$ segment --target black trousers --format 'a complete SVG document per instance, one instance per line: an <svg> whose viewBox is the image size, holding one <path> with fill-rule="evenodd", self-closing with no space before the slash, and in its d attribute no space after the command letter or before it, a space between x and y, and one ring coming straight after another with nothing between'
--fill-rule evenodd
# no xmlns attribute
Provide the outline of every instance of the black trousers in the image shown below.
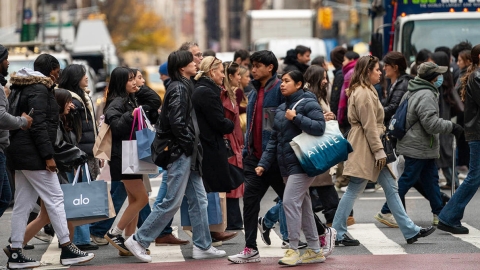
<svg viewBox="0 0 480 270"><path fill-rule="evenodd" d="M226 199L227 211L227 226L226 230L238 230L243 229L243 222L239 204L239 198L228 198Z"/></svg>
<svg viewBox="0 0 480 270"><path fill-rule="evenodd" d="M257 226L260 207L260 202L270 186L272 187L279 197L283 199L283 196L285 185L281 176L279 168L277 163L274 163L269 170L264 172L262 176L257 176L255 169L258 165L259 159L252 155L245 157L244 160L244 172L245 180L244 203L243 216L244 214L244 224L246 247L257 249L256 238L257 240Z"/></svg>
<svg viewBox="0 0 480 270"><path fill-rule="evenodd" d="M333 223L333 221L339 202L338 194L337 193L333 184L328 186L312 187L310 187L311 190L315 190L316 191L318 195L318 199L322 205L323 209L322 213L324 214L326 221L327 225L329 223Z"/></svg>

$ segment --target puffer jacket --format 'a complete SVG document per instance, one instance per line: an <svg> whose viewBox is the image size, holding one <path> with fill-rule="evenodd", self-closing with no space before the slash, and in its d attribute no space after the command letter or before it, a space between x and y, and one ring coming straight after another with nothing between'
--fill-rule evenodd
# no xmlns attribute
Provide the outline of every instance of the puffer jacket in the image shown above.
<svg viewBox="0 0 480 270"><path fill-rule="evenodd" d="M57 133L59 118L59 107L56 101L54 93L54 83L49 77L32 75L24 76L19 76L14 72L10 79L13 88L21 89L18 111L28 113L33 108L34 110L31 116L33 119L32 127L28 130L20 130L11 131L10 140L10 145L7 149L7 159L10 169L17 170L46 170L46 161L54 157L54 145Z"/></svg>
<svg viewBox="0 0 480 270"><path fill-rule="evenodd" d="M164 98L164 102L156 127L157 138L163 140L171 140L171 155L170 162L173 162L183 154L190 157L197 148L194 144L195 140L195 130L192 118L191 116L193 111L192 96L194 86L192 81L185 78L181 81L172 81L167 90ZM192 163L192 171L197 164Z"/></svg>
<svg viewBox="0 0 480 270"><path fill-rule="evenodd" d="M408 91L401 100L402 103L405 98L409 98L408 104L406 124L409 129L403 138L397 142L397 151L399 155L403 155L411 158L422 159L437 159L439 156L439 133L451 133L453 126L452 122L439 118L439 104L438 106L439 91L434 85L427 81L422 79L417 76L408 83Z"/></svg>
<svg viewBox="0 0 480 270"><path fill-rule="evenodd" d="M466 141L471 141L480 140L480 68L477 68L470 76L468 82L465 95L465 109L464 113L465 119L465 137Z"/></svg>
<svg viewBox="0 0 480 270"><path fill-rule="evenodd" d="M134 119L132 114L133 114L134 109L138 107L136 100L132 95L125 97L117 97L112 100L108 105L105 111L105 122L110 125L112 136L112 141L111 156L122 158L122 140L130 140L132 128L133 121ZM131 138L133 141L136 137L134 131Z"/></svg>
<svg viewBox="0 0 480 270"><path fill-rule="evenodd" d="M88 156L93 158L93 148L98 131L97 126L95 119L96 119L92 102L90 98L87 93L84 93L85 99L87 100L87 104L84 103L81 97L74 92L70 91L71 95L72 93L73 103L76 108L73 112L74 123L80 123L79 125L73 124L74 132L77 137L77 141L76 143L81 150L85 152Z"/></svg>
<svg viewBox="0 0 480 270"><path fill-rule="evenodd" d="M408 74L403 74L393 83L389 91L388 96L382 103L384 107L385 117L384 122L387 127L390 122L391 118L395 113L400 104L400 102L408 87L408 83L413 77Z"/></svg>
<svg viewBox="0 0 480 270"><path fill-rule="evenodd" d="M290 145L290 143L294 137L302 133L302 131L314 136L322 136L325 130L325 121L322 110L316 98L313 98L311 93L307 93L303 90L298 90L297 92L286 98L286 102L280 105L276 111L275 116L273 131L267 146L258 165L268 170L274 161L277 159L281 174L284 177L295 174L300 174L305 173L293 150ZM304 98L296 107L296 116L293 121L288 120L285 115L287 109L292 109L295 104L302 99Z"/></svg>
<svg viewBox="0 0 480 270"><path fill-rule="evenodd" d="M284 97L280 91L281 80L277 78L277 74L273 74L271 78L267 82L264 88L264 98L262 106L264 116L262 126L263 127L262 134L262 151L264 151L267 145L272 129L273 131L274 118L277 107L285 101ZM249 92L248 96L247 113L247 129L245 141L246 143L245 147L243 151L243 156L249 155L253 155L253 140L252 136L254 115L257 101L257 94L261 86L259 81L253 80L252 83L255 89Z"/></svg>

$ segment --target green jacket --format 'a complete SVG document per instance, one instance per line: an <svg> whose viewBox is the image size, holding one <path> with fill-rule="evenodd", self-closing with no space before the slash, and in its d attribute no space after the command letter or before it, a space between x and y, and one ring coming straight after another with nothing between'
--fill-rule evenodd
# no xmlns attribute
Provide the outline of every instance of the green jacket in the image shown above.
<svg viewBox="0 0 480 270"><path fill-rule="evenodd" d="M403 139L398 141L397 146L397 153L411 158L422 159L435 159L439 157L439 133L451 133L453 126L452 122L439 118L439 108L438 101L439 91L434 85L427 81L422 79L417 76L408 83L408 90L403 97L402 102L409 97L407 113L407 129L411 127L408 131Z"/></svg>

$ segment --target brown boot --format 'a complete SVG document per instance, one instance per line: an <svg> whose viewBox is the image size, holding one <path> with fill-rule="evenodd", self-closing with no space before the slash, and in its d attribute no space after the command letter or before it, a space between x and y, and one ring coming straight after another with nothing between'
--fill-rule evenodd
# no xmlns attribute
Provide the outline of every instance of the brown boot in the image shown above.
<svg viewBox="0 0 480 270"><path fill-rule="evenodd" d="M160 237L156 238L155 241L155 245L158 246L181 245L185 245L190 243L189 242L188 240L183 240L176 237L172 234L167 234L167 235Z"/></svg>
<svg viewBox="0 0 480 270"><path fill-rule="evenodd" d="M237 232L211 232L212 241L213 240L215 240L224 242L234 238L237 236Z"/></svg>

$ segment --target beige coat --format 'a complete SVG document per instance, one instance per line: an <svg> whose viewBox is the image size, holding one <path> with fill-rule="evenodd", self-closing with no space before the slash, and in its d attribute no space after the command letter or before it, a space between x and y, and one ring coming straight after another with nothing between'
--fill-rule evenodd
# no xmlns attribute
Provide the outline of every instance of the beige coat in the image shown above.
<svg viewBox="0 0 480 270"><path fill-rule="evenodd" d="M384 131L384 109L373 86L369 88L358 87L354 90L348 100L348 120L352 127L348 135L348 140L351 144L354 151L350 153L348 159L345 164L343 175L360 178L376 182L380 173L379 169L375 167L375 158L374 153L384 149L380 137Z"/></svg>

